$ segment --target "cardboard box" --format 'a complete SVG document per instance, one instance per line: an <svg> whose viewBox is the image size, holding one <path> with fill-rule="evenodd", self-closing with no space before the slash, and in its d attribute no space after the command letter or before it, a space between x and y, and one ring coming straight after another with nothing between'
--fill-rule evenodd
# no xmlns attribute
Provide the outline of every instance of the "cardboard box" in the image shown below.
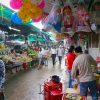
<svg viewBox="0 0 100 100"><path fill-rule="evenodd" d="M66 89L66 93L79 94L80 94L80 90L79 87L76 89L72 88L68 88Z"/></svg>

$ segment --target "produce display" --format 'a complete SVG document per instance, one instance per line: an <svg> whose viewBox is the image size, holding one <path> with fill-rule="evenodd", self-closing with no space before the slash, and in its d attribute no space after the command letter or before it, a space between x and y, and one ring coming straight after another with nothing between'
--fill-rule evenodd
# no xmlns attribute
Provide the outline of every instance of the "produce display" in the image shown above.
<svg viewBox="0 0 100 100"><path fill-rule="evenodd" d="M17 57L16 60L22 62L28 62L32 61L32 58L26 55L21 55L21 57Z"/></svg>
<svg viewBox="0 0 100 100"><path fill-rule="evenodd" d="M100 63L100 59L99 55L96 59L96 62L99 63Z"/></svg>
<svg viewBox="0 0 100 100"><path fill-rule="evenodd" d="M96 80L97 84L100 84L100 74L95 73Z"/></svg>
<svg viewBox="0 0 100 100"><path fill-rule="evenodd" d="M82 97L78 95L74 94L69 94L71 93L67 94L66 93L65 98L67 100L82 100Z"/></svg>
<svg viewBox="0 0 100 100"><path fill-rule="evenodd" d="M2 43L1 45L0 43L0 53L1 55L8 54L10 52L10 48L6 46L6 45Z"/></svg>
<svg viewBox="0 0 100 100"><path fill-rule="evenodd" d="M5 45L4 44L0 44L0 51L3 51L5 49Z"/></svg>
<svg viewBox="0 0 100 100"><path fill-rule="evenodd" d="M5 55L4 54L3 59L6 63L10 61L13 62L28 62L32 61L32 58L26 55L20 55L16 57L13 56L13 57L9 55Z"/></svg>
<svg viewBox="0 0 100 100"><path fill-rule="evenodd" d="M36 59L38 58L38 51L32 49L28 49L28 53L29 55L33 55L35 60Z"/></svg>
<svg viewBox="0 0 100 100"><path fill-rule="evenodd" d="M3 62L4 60L7 64L8 61L12 61L12 57L8 55L3 55L5 56L2 56Z"/></svg>
<svg viewBox="0 0 100 100"><path fill-rule="evenodd" d="M0 56L3 60L4 62L8 63L9 61L12 62L26 62L24 63L31 62L33 60L37 60L38 56L38 50L37 49L29 48L28 51L28 55L24 53L22 54L16 53L16 55L11 54L10 51L11 53L11 48L10 48L4 44L2 44L4 43L0 44Z"/></svg>

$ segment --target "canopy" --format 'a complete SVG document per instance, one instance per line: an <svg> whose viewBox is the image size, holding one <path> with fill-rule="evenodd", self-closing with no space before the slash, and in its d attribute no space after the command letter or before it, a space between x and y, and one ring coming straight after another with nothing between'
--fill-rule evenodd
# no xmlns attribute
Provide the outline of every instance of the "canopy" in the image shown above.
<svg viewBox="0 0 100 100"><path fill-rule="evenodd" d="M30 41L36 41L43 42L48 41L46 39L42 37L38 37L35 35L31 35L27 37L28 41L32 42ZM15 40L24 41L26 39L19 36L17 36L16 35Z"/></svg>

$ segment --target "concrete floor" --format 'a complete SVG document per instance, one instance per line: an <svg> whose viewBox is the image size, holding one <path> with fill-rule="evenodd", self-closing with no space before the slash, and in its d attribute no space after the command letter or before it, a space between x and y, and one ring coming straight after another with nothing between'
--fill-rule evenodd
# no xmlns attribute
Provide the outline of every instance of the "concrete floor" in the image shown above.
<svg viewBox="0 0 100 100"><path fill-rule="evenodd" d="M55 68L52 67L52 63L53 62L49 61L49 66L44 66L42 69L38 70L36 69L38 68L32 68L26 71L22 71L18 72L15 74L11 75L7 81L6 80L5 87L5 91L6 99L9 100L44 100L43 97L43 95L38 93L40 92L40 84L43 84L45 80L50 78L50 76L55 75L59 75L63 84L64 88L63 86L63 91L65 91L67 87L67 77L66 75L64 63L63 62L61 67L60 69L59 65L57 61Z"/></svg>

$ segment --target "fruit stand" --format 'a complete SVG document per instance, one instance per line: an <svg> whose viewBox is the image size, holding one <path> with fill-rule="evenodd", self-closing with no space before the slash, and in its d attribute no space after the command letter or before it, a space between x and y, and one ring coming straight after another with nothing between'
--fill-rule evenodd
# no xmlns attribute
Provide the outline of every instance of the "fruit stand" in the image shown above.
<svg viewBox="0 0 100 100"><path fill-rule="evenodd" d="M19 68L22 69L22 67L25 71L27 69L29 65L28 64L28 63L32 61L32 58L28 56L19 54L15 56L7 55L3 55L2 58L5 63L6 69L7 69L11 70L11 73L13 68L14 69L15 67L16 71L17 72ZM24 65L26 65L27 63L27 66ZM27 67L27 68L26 69L26 67Z"/></svg>
<svg viewBox="0 0 100 100"><path fill-rule="evenodd" d="M32 58L32 60L30 64L32 66L36 67L38 64L38 52L37 48L29 48L28 51L28 56Z"/></svg>
<svg viewBox="0 0 100 100"><path fill-rule="evenodd" d="M0 57L5 63L7 69L9 69L16 68L16 72L17 70L18 69L15 67L25 66L23 67L24 69L26 65L28 67L32 67L37 65L38 63L38 50L39 49L35 48L30 47L32 48L28 48L28 51L22 50L20 51L23 53L17 53L14 55L11 54L11 49L10 45L7 45L3 43L1 43L0 46Z"/></svg>

